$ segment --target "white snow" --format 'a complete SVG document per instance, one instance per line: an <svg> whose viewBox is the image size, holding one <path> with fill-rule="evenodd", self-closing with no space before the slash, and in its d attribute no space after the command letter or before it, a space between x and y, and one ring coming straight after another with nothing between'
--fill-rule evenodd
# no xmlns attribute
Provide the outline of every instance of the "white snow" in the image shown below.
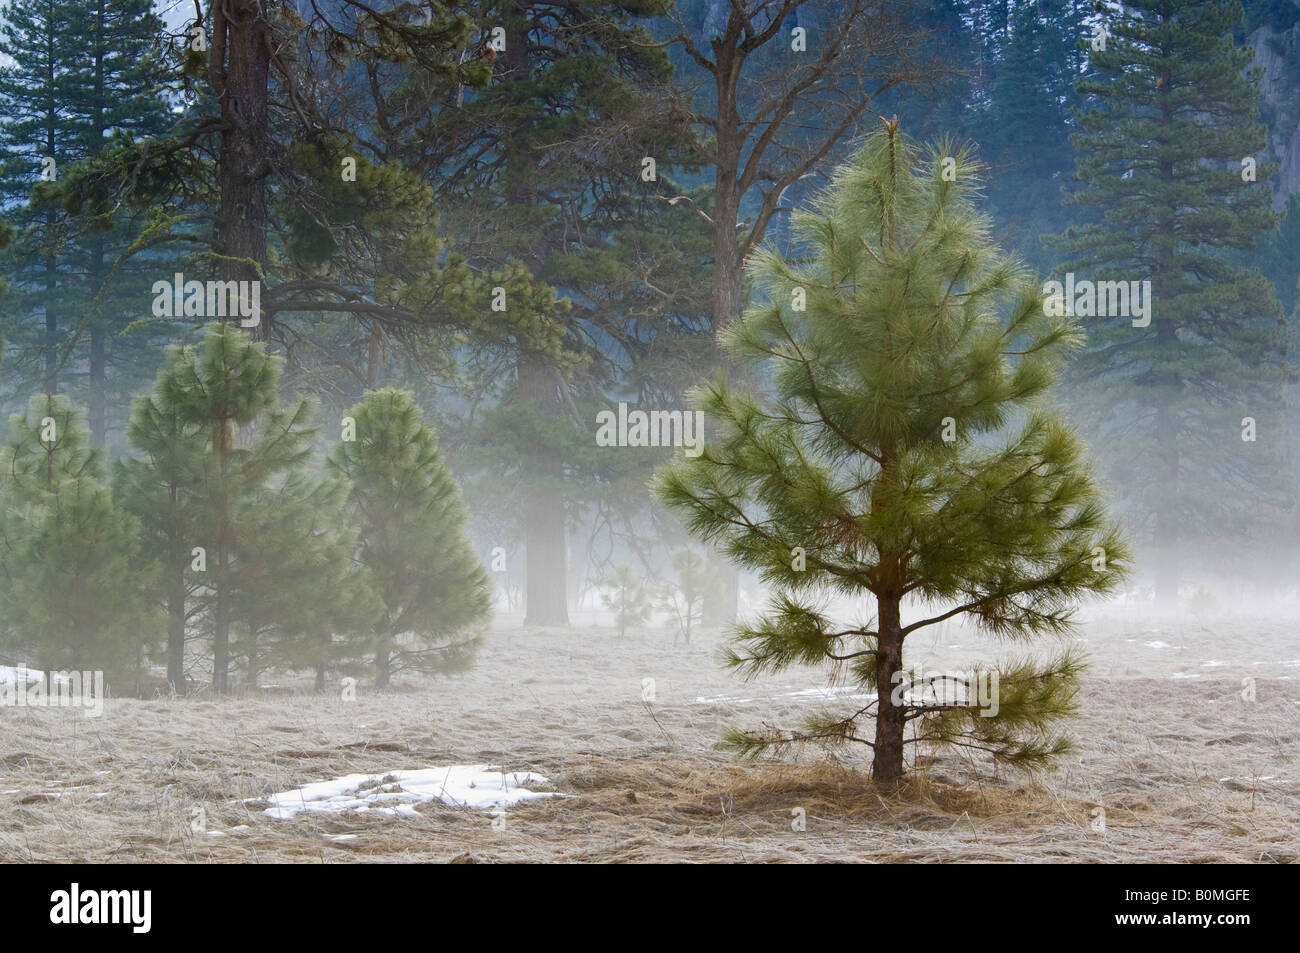
<svg viewBox="0 0 1300 953"><path fill-rule="evenodd" d="M15 685L20 684L27 685L44 681L45 675L43 671L21 666L0 665L0 684ZM67 684L71 681L67 675L55 673L53 684L58 685Z"/></svg>
<svg viewBox="0 0 1300 953"><path fill-rule="evenodd" d="M263 812L274 818L289 818L302 811L337 813L352 810L360 812L373 811L393 815L416 815L415 804L439 800L448 805L485 809L505 807L525 800L565 796L557 793L531 791L523 785L547 783L547 779L531 772L503 773L499 767L488 765L452 765L443 767L365 774L350 774L336 779L311 783L297 789L275 794L266 799L274 805ZM246 801L259 801L263 798L253 798Z"/></svg>

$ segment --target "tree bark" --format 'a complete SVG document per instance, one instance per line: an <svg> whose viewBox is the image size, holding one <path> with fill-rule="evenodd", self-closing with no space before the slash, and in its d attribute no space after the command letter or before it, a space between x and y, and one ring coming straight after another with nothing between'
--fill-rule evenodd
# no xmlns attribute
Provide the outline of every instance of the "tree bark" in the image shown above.
<svg viewBox="0 0 1300 953"><path fill-rule="evenodd" d="M231 527L230 502L225 490L232 437L230 421L222 420L214 430L215 451L218 457L221 483L216 504L218 515L218 559L213 647L213 689L216 694L226 694L228 688L230 613L230 590L229 558Z"/></svg>
<svg viewBox="0 0 1300 953"><path fill-rule="evenodd" d="M265 14L266 5L258 0L229 0L224 4L213 4L213 40L210 52L210 70L213 88L221 104L221 117L225 124L220 136L217 175L219 202L214 224L215 251L219 256L218 271L221 281L260 281L259 268L266 263L268 218L266 196L267 161L269 133L268 114L271 31ZM269 319L262 315L257 325L247 329L256 341L269 339Z"/></svg>
<svg viewBox="0 0 1300 953"><path fill-rule="evenodd" d="M90 347L88 405L88 420L91 442L94 446L104 448L106 441L107 418L106 397L106 332L103 326L97 323L90 328Z"/></svg>
<svg viewBox="0 0 1300 953"><path fill-rule="evenodd" d="M385 689L389 686L391 679L391 656L389 652L385 651L380 651L376 653L374 664L376 669L375 686L376 689Z"/></svg>
<svg viewBox="0 0 1300 953"><path fill-rule="evenodd" d="M567 626L567 559L564 494L561 488L564 461L553 447L539 445L534 451L526 478L523 520L525 551L525 626ZM523 407L537 408L544 415L554 414L558 408L556 376L542 358L521 350L516 359L518 403ZM529 81L531 68L528 31L529 13L524 4L515 2L512 17L507 23L504 82L520 83ZM506 140L507 195L510 206L536 205L537 196L527 188L529 168L538 160L519 145L525 135L522 130ZM535 273L545 259L543 249L530 249L526 257Z"/></svg>
<svg viewBox="0 0 1300 953"><path fill-rule="evenodd" d="M106 441L106 331L101 313L91 316L88 394L88 419L91 443L103 449ZM105 18L106 14L105 3L101 2L96 6L97 31L94 53L94 98L89 152L92 156L102 152L107 125L105 119L105 55L107 42ZM92 290L98 295L105 273L105 241L101 235L93 238L88 271Z"/></svg>
<svg viewBox="0 0 1300 953"><path fill-rule="evenodd" d="M525 510L523 515L525 539L525 626L567 626L569 622L567 607L567 548L564 495L560 487L563 477L563 461L553 448L544 446L537 449L531 468L533 480L526 492ZM517 363L519 398L521 404L551 412L557 405L555 376L545 364L531 355L522 354Z"/></svg>
<svg viewBox="0 0 1300 953"><path fill-rule="evenodd" d="M45 344L44 367L45 374L44 389L47 394L54 394L58 392L57 358L58 332L59 319L55 303L57 292L57 257L51 254L46 257L45 267L46 277L45 284L46 296L44 304L44 328Z"/></svg>
<svg viewBox="0 0 1300 953"><path fill-rule="evenodd" d="M248 654L246 670L247 678L247 687L256 689L262 667L258 655L258 638L255 627L250 623L248 637Z"/></svg>
<svg viewBox="0 0 1300 953"><path fill-rule="evenodd" d="M167 665L167 676L175 691L179 693L184 691L184 652L186 616L185 605L184 557L175 561L175 566L169 568Z"/></svg>
<svg viewBox="0 0 1300 953"><path fill-rule="evenodd" d="M378 319L372 321L369 334L367 348L366 381L365 387L367 391L378 390L380 380L383 357L382 329Z"/></svg>
<svg viewBox="0 0 1300 953"><path fill-rule="evenodd" d="M1153 546L1157 561L1155 572L1155 602L1158 609L1169 611L1177 607L1180 568L1177 548L1179 533L1179 456L1177 410L1172 405L1178 398L1180 383L1177 369L1170 368L1155 381L1157 474L1162 483L1156 499ZM1174 296L1166 296L1167 285L1181 270L1176 259L1177 230L1174 226L1175 211L1167 202L1158 212L1160 227L1157 238L1151 243L1153 301L1167 301ZM1179 347L1174 320L1168 316L1156 316L1153 321L1160 350L1167 355L1177 354ZM1172 78L1166 73L1160 88L1160 108L1163 126L1172 132L1178 107L1171 96ZM1176 184L1173 157L1163 157L1159 164L1160 178L1168 196Z"/></svg>
<svg viewBox="0 0 1300 953"><path fill-rule="evenodd" d="M896 687L895 674L902 671L902 636L900 618L900 601L897 597L879 596L877 600L879 628L876 663L878 708L876 720L872 774L876 782L897 782L903 775L904 707L893 705L892 696Z"/></svg>
<svg viewBox="0 0 1300 953"><path fill-rule="evenodd" d="M1162 400L1157 412L1156 451L1159 457L1157 471L1161 485L1156 504L1154 540L1155 559L1155 606L1162 611L1172 611L1177 608L1181 568L1179 549L1180 530L1179 521L1179 454L1176 412Z"/></svg>

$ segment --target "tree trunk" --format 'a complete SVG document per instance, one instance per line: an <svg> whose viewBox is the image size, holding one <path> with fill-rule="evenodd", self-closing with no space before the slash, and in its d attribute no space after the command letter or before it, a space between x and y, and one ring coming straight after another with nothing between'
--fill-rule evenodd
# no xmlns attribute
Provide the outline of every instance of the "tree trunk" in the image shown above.
<svg viewBox="0 0 1300 953"><path fill-rule="evenodd" d="M877 693L878 701L872 773L876 782L897 782L903 775L904 707L892 704L896 673L902 671L902 638L900 618L900 599L882 596L878 598L879 637L877 641Z"/></svg>
<svg viewBox="0 0 1300 953"><path fill-rule="evenodd" d="M1178 605L1178 591L1181 573L1179 546L1180 533L1179 520L1179 450L1177 438L1177 416L1175 411L1162 402L1157 411L1157 438L1158 470L1161 488L1156 507L1154 540L1155 568L1155 605L1160 611L1174 611Z"/></svg>
<svg viewBox="0 0 1300 953"><path fill-rule="evenodd" d="M249 689L257 689L261 670L260 660L258 654L258 639L257 630L254 623L250 621L248 628L247 655L246 673L247 679L246 684Z"/></svg>
<svg viewBox="0 0 1300 953"><path fill-rule="evenodd" d="M526 492L525 510L523 515L525 538L525 626L567 626L569 622L567 607L567 555L564 496L562 491L563 465L558 453L550 446L538 447L530 470L533 482ZM543 413L556 412L555 376L539 359L524 353L517 362L519 397L521 404L542 409Z"/></svg>
<svg viewBox="0 0 1300 953"><path fill-rule="evenodd" d="M92 445L103 448L106 441L106 334L102 314L91 314L88 400L88 420ZM97 30L94 52L94 104L91 122L93 131L90 140L89 151L92 156L100 153L106 141L104 135L108 128L105 119L105 56L108 40L106 28L106 4L102 1L96 5ZM105 273L105 242L102 236L93 238L88 273L91 288L97 296L100 292Z"/></svg>
<svg viewBox="0 0 1300 953"><path fill-rule="evenodd" d="M222 421L216 428L214 434L215 450L219 463L221 485L215 502L218 514L218 558L213 648L213 677L212 686L215 693L224 694L228 689L230 614L230 584L229 565L231 526L230 503L225 488L232 437L230 421Z"/></svg>
<svg viewBox="0 0 1300 953"><path fill-rule="evenodd" d="M185 603L184 560L177 560L176 565L169 568L170 575L168 597L167 677L175 692L181 693L184 689L184 652L186 616Z"/></svg>
<svg viewBox="0 0 1300 953"><path fill-rule="evenodd" d="M104 327L97 322L90 328L90 349L88 403L88 420L92 445L104 448L106 440L106 332Z"/></svg>
<svg viewBox="0 0 1300 953"><path fill-rule="evenodd" d="M385 689L389 686L391 679L391 656L389 652L385 651L380 651L376 653L374 664L376 669L375 687L380 690Z"/></svg>
<svg viewBox="0 0 1300 953"><path fill-rule="evenodd" d="M383 357L382 336L382 329L377 319L371 323L367 349L366 382L365 386L368 391L378 389L380 380Z"/></svg>
<svg viewBox="0 0 1300 953"><path fill-rule="evenodd" d="M213 4L213 39L210 55L212 85L221 105L221 117L226 125L221 132L217 168L219 202L213 229L220 277L223 281L260 281L258 266L266 265L267 231L266 176L269 132L268 117L268 81L272 31L266 19L266 5L258 0L229 0L224 4ZM269 339L269 320L263 314L257 325L247 329L255 340Z"/></svg>
<svg viewBox="0 0 1300 953"><path fill-rule="evenodd" d="M55 304L57 292L57 277L58 268L57 257L52 254L46 256L45 267L46 279L45 283L44 322L45 347L44 364L45 377L44 388L47 394L58 393L57 365L58 361L57 351L59 318Z"/></svg>
<svg viewBox="0 0 1300 953"><path fill-rule="evenodd" d="M326 665L323 663L318 663L315 667L315 690L318 694L324 691L326 683Z"/></svg>
<svg viewBox="0 0 1300 953"><path fill-rule="evenodd" d="M1157 562L1155 573L1155 603L1158 610L1171 611L1177 607L1180 568L1177 550L1179 531L1179 454L1176 404L1181 388L1177 370L1170 368L1155 381L1157 471L1162 482L1155 506L1155 521L1153 547ZM1159 302L1172 300L1174 296L1166 293L1169 283L1176 280L1183 270L1176 257L1178 235L1174 225L1174 210L1167 202L1158 210L1159 230L1149 249L1152 257L1152 300ZM1173 318L1167 315L1153 318L1159 350L1166 355L1178 354L1180 347ZM1178 108L1173 99L1171 77L1165 72L1159 95L1162 124L1172 135ZM1161 184L1171 192L1175 183L1174 157L1166 155L1159 160ZM1167 22L1167 16L1162 13L1161 20Z"/></svg>
<svg viewBox="0 0 1300 953"><path fill-rule="evenodd" d="M569 620L567 609L567 558L562 458L552 446L539 446L534 452L527 474L523 518L525 550L525 626L568 626ZM517 400L522 407L538 408L544 416L558 413L557 377L541 358L521 350L517 357ZM529 12L524 4L516 2L507 24L504 82L528 83L531 69L528 32ZM536 205L537 196L529 187L537 157L519 145L524 130L506 139L507 197L512 206ZM528 249L527 261L535 273L545 260L544 248Z"/></svg>

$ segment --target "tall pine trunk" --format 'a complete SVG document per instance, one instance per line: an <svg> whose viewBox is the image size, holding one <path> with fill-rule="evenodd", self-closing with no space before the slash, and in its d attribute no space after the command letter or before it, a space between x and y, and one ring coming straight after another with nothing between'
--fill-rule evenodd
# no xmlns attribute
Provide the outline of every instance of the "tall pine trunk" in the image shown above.
<svg viewBox="0 0 1300 953"><path fill-rule="evenodd" d="M174 565L169 567L168 605L167 677L176 692L182 692L184 688L184 650L186 617L184 568L183 555L173 559Z"/></svg>
<svg viewBox="0 0 1300 953"><path fill-rule="evenodd" d="M94 314L91 319L88 400L88 420L92 445L103 448L106 441L106 331L100 314ZM100 2L95 9L97 28L94 55L94 95L89 153L92 157L102 151L106 129L105 114L105 54L107 42L105 2ZM105 242L102 236L96 236L92 243L89 267L90 287L98 298L105 272Z"/></svg>
<svg viewBox="0 0 1300 953"><path fill-rule="evenodd" d="M1179 554L1177 550L1179 531L1179 454L1176 409L1170 405L1178 400L1179 386L1178 371L1170 369L1156 380L1156 431L1157 477L1162 483L1157 497L1153 543L1156 560L1154 590L1156 608L1167 611L1176 609L1180 576ZM1166 288L1180 270L1175 258L1176 235L1173 226L1173 209L1166 203L1159 212L1162 224L1159 239L1152 243L1153 265L1153 301L1165 301ZM1160 350L1167 354L1177 353L1179 346L1174 321L1168 316L1154 318L1155 332ZM1170 95L1170 76L1166 72L1160 85L1160 105L1162 125L1172 133L1177 108ZM1175 186L1174 159L1165 156L1159 163L1160 178L1168 196Z"/></svg>
<svg viewBox="0 0 1300 953"><path fill-rule="evenodd" d="M1158 455L1157 472L1161 485L1155 516L1154 549L1156 558L1154 594L1156 607L1163 611L1171 611L1177 608L1181 568L1179 549L1180 528L1179 495L1179 454L1176 412L1162 401L1157 410L1156 451Z"/></svg>
<svg viewBox="0 0 1300 953"><path fill-rule="evenodd" d="M213 39L210 56L213 87L221 103L221 116L225 124L220 136L217 176L219 201L214 227L219 276L223 281L260 280L258 268L266 263L268 221L265 180L270 171L266 157L269 137L268 112L268 88L271 36L263 5L259 0L231 0L224 4L213 4ZM255 340L269 340L269 320L263 315L257 326L247 329Z"/></svg>
<svg viewBox="0 0 1300 953"><path fill-rule="evenodd" d="M537 449L530 469L536 480L526 493L524 520L525 544L525 626L565 626L569 624L567 608L567 549L564 496L559 487L563 477L563 461L554 449L544 445ZM542 361L524 353L517 364L519 400L523 405L539 408L545 413L551 412L556 403L555 377Z"/></svg>
<svg viewBox="0 0 1300 953"><path fill-rule="evenodd" d="M365 390L375 390L379 388L383 358L382 328L378 320L372 320L367 345L366 379Z"/></svg>
<svg viewBox="0 0 1300 953"><path fill-rule="evenodd" d="M58 360L57 352L59 319L55 303L57 292L57 279L58 265L56 255L48 254L45 263L45 278L44 326L45 344L44 367L45 374L44 389L47 394L54 394L58 392L58 376L57 372Z"/></svg>
<svg viewBox="0 0 1300 953"><path fill-rule="evenodd" d="M563 492L559 488L563 475L563 461L553 447L539 445L534 452L526 478L532 482L526 487L523 516L525 551L525 625L568 626L567 603L567 557ZM555 376L542 358L521 350L517 358L517 400L522 407L538 409L544 415L554 414L557 403ZM531 69L526 9L515 3L514 16L507 24L504 81L518 83L529 81ZM515 144L523 137L519 134L508 139L506 162L514 177L507 190L511 206L536 205L536 196L525 187L531 177L521 172L537 161L535 156ZM542 249L531 249L528 259L535 272L546 255Z"/></svg>
<svg viewBox="0 0 1300 953"><path fill-rule="evenodd" d="M228 690L230 619L230 585L229 562L231 543L231 524L230 501L227 491L228 462L233 436L230 421L222 420L214 430L214 449L218 457L220 477L216 504L218 516L218 559L213 647L213 677L212 686L215 693L224 695Z"/></svg>

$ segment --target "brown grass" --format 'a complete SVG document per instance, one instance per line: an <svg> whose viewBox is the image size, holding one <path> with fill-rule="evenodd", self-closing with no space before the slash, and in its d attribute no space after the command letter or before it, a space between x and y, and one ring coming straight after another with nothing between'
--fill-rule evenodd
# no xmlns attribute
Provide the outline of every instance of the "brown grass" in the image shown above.
<svg viewBox="0 0 1300 953"><path fill-rule="evenodd" d="M1300 688L1287 661L1297 654L1286 626L1265 637L1251 622L1247 654L1226 667L1203 667L1234 645L1223 624L1205 630L1204 647L1186 626L1174 636L1130 635L1110 623L1086 631L1097 665L1085 684L1082 716L1073 728L1081 752L1049 774L1025 778L952 753L922 759L902 789L886 793L869 784L857 752L807 752L779 762L739 763L716 746L728 724L788 723L820 704L787 693L825 684L816 671L791 672L746 685L717 667L716 640L681 650L661 633L618 637L607 630L525 631L503 627L493 634L475 672L376 695L362 686L354 703L297 691L296 685L225 700L111 700L101 719L67 711L0 710L0 854L6 861L137 862L683 861L726 862L1291 862L1300 858L1300 780L1296 772ZM420 805L418 817L306 814L276 821L244 801L314 780L451 763L489 763L538 772L569 797L534 801L509 809L504 830L494 829L488 814L436 804ZM959 633L951 645L922 647L965 665ZM202 808L215 837L189 830L194 808ZM641 702L641 678L656 678L656 701ZM1239 697L1245 675L1258 678L1255 702ZM1182 649L1162 653L1141 646L1158 637ZM1089 824L1098 805L1106 810L1104 832ZM797 807L806 815L806 831L791 829Z"/></svg>

